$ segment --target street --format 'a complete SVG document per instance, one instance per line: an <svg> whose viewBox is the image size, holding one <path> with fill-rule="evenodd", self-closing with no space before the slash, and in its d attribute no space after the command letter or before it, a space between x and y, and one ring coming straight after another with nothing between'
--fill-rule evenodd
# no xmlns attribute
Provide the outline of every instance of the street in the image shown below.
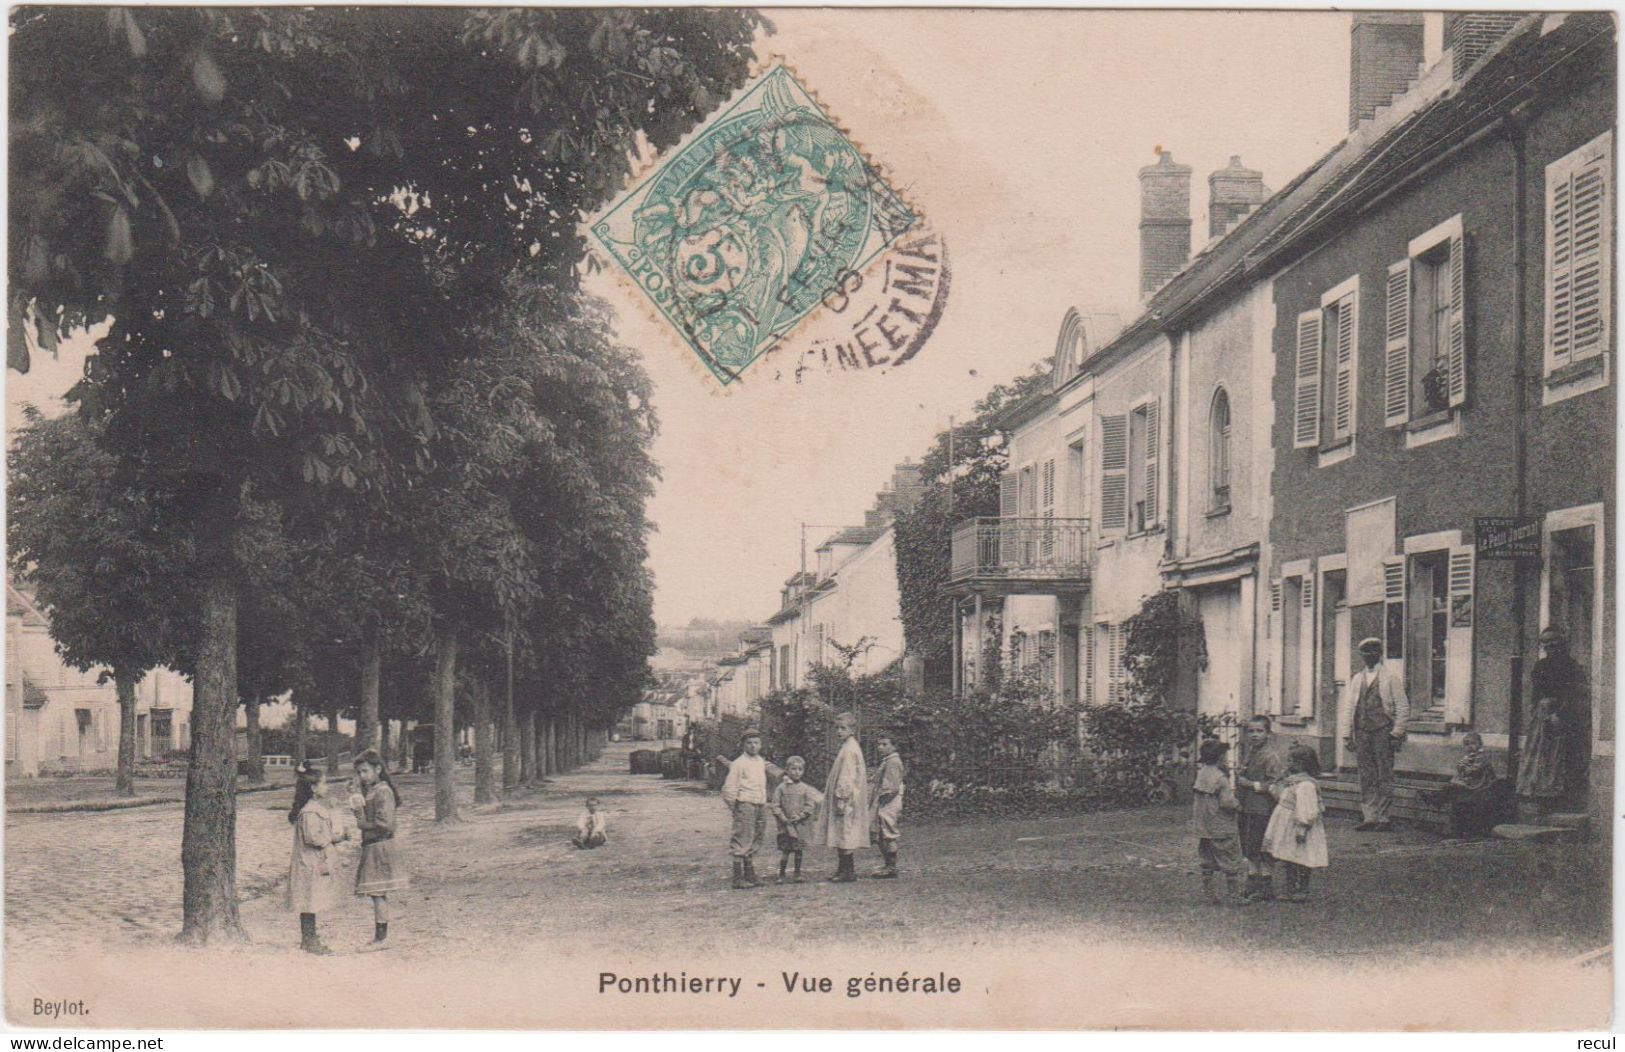
<svg viewBox="0 0 1625 1052"><path fill-rule="evenodd" d="M370 912L360 899L321 921L323 936L342 956L315 960L297 952L297 924L280 906L289 837L283 793L252 794L239 799L238 873L247 946L188 951L168 945L179 924L179 807L164 806L98 814L15 816L8 820L7 949L11 1018L20 1023L19 996L87 997L133 1022L149 1002L109 989L62 988L44 981L47 974L85 975L87 950L104 973L155 959L181 975L196 971L205 991L226 975L267 976L287 967L328 970L336 977L413 962L432 965L400 976L415 983L443 975L452 986L517 974L518 962L547 962L550 998L586 991L600 971L646 960L692 971L707 961L733 970L762 953L793 968L863 946L882 969L916 966L953 947L1058 949L1081 963L1088 947L1126 963L1141 954L1241 955L1260 966L1382 964L1393 977L1440 958L1515 953L1526 962L1570 960L1609 942L1605 857L1593 846L1443 841L1429 833L1355 834L1343 817L1332 821L1332 868L1318 875L1311 903L1227 909L1201 903L1185 809L1177 806L1027 820L981 819L904 823L901 881L828 885L829 851L808 852L808 883L734 892L727 885L726 816L717 795L700 785L626 773L631 743L621 743L591 765L498 805L473 808L471 785L464 785L463 822L436 826L427 776L405 776L402 842L414 874L384 955L354 953L371 934ZM609 821L609 845L597 851L576 851L567 842L582 800L596 794ZM271 1022L288 1009L256 978L233 994L233 1019ZM345 1002L335 986L335 1023L365 1024ZM215 1010L204 996L196 1004L198 1026ZM771 842L757 869L777 872ZM158 1016L175 1026L177 1005L168 1002ZM409 1015L375 1021L410 1025ZM860 874L876 860L860 856Z"/></svg>

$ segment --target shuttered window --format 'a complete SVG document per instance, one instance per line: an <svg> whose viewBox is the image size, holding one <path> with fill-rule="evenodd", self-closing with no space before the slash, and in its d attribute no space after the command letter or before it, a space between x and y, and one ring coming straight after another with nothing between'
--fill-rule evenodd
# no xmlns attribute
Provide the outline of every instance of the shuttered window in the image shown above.
<svg viewBox="0 0 1625 1052"><path fill-rule="evenodd" d="M1105 415L1100 418L1101 442L1101 530L1123 532L1128 528L1128 429L1126 415Z"/></svg>
<svg viewBox="0 0 1625 1052"><path fill-rule="evenodd" d="M1476 618L1474 590L1476 552L1472 546L1454 546L1449 551L1448 578L1449 618L1447 633L1447 668L1444 718L1452 724L1465 725L1471 722L1472 673L1473 669L1473 629Z"/></svg>
<svg viewBox="0 0 1625 1052"><path fill-rule="evenodd" d="M1466 323L1468 304L1466 242L1459 213L1410 241L1407 258L1389 266L1385 301L1384 424L1390 428L1464 406L1468 398L1470 361Z"/></svg>
<svg viewBox="0 0 1625 1052"><path fill-rule="evenodd" d="M1142 417L1144 442L1140 454L1143 466L1140 476L1143 483L1143 521L1139 524L1142 530L1150 529L1159 522L1159 473L1160 423L1160 402L1154 399L1138 411Z"/></svg>
<svg viewBox="0 0 1625 1052"><path fill-rule="evenodd" d="M999 497L1000 501L999 560L1002 566L1016 565L1020 556L1020 533L1013 521L1019 514L1019 481L1015 472L1005 472L1000 476Z"/></svg>
<svg viewBox="0 0 1625 1052"><path fill-rule="evenodd" d="M1355 295L1351 292L1341 297L1327 309L1324 318L1327 364L1331 390L1326 425L1332 442L1342 442L1353 434L1355 403L1355 346L1357 318Z"/></svg>
<svg viewBox="0 0 1625 1052"><path fill-rule="evenodd" d="M1056 492L1056 461L1052 458L1043 462L1040 473L1039 516L1047 521L1055 518ZM1053 561L1055 550L1055 534L1049 523L1045 523L1040 538L1040 560L1047 564Z"/></svg>
<svg viewBox="0 0 1625 1052"><path fill-rule="evenodd" d="M1400 661L1404 660L1406 573L1404 556L1394 556L1383 559L1384 632L1385 658L1391 661Z"/></svg>
<svg viewBox="0 0 1625 1052"><path fill-rule="evenodd" d="M1299 315L1297 325L1293 442L1294 448L1316 448L1320 441L1322 310L1316 309Z"/></svg>
<svg viewBox="0 0 1625 1052"><path fill-rule="evenodd" d="M1080 696L1084 705L1094 705L1096 695L1094 686L1095 672L1095 631L1087 626L1080 633L1083 644L1083 655Z"/></svg>
<svg viewBox="0 0 1625 1052"><path fill-rule="evenodd" d="M1547 375L1561 382L1562 372L1605 353L1610 341L1610 269L1613 255L1611 133L1606 133L1585 146L1546 167L1546 267L1545 358Z"/></svg>

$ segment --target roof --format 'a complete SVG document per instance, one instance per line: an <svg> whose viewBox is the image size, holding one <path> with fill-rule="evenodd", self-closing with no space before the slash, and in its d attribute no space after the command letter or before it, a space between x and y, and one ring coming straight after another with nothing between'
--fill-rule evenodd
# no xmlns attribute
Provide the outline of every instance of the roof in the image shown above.
<svg viewBox="0 0 1625 1052"><path fill-rule="evenodd" d="M854 526L845 528L829 538L819 546L819 550L838 544L868 545L883 535L889 527L885 526Z"/></svg>
<svg viewBox="0 0 1625 1052"><path fill-rule="evenodd" d="M1532 15L1523 20L1474 66L1465 79L1394 125L1368 149L1369 163L1343 168L1297 208L1287 222L1277 226L1247 255L1248 271L1277 267L1293 259L1299 250L1336 231L1341 220L1413 174L1416 168L1483 130L1531 100L1553 90L1575 90L1586 79L1575 72L1607 70L1615 55L1613 15L1596 12L1569 14L1556 24L1548 16Z"/></svg>
<svg viewBox="0 0 1625 1052"><path fill-rule="evenodd" d="M16 586L8 582L6 592L6 600L7 616L19 616L25 623L35 627L49 627L49 619L40 611L31 598Z"/></svg>

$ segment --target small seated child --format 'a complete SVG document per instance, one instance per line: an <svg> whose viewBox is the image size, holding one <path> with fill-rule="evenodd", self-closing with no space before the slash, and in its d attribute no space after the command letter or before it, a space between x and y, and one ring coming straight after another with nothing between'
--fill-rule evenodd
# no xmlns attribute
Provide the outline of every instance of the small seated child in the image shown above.
<svg viewBox="0 0 1625 1052"><path fill-rule="evenodd" d="M782 777L774 793L770 807L777 824L777 846L781 854L778 883L785 883L789 861L794 861L793 883L802 883L803 851L810 824L823 798L820 791L803 780L805 773L805 760L799 756L790 756L786 762Z"/></svg>
<svg viewBox="0 0 1625 1052"><path fill-rule="evenodd" d="M1328 866L1328 853L1321 800L1316 777L1320 772L1318 756L1314 749L1298 743L1288 751L1288 773L1277 794L1278 800L1265 831L1264 847L1285 869L1286 901L1307 902L1311 870Z"/></svg>
<svg viewBox="0 0 1625 1052"><path fill-rule="evenodd" d="M1500 803L1495 766L1484 749L1482 737L1476 732L1470 732L1463 737L1465 753L1458 763L1456 772L1442 794L1451 807L1454 833L1464 836L1487 836L1499 818Z"/></svg>
<svg viewBox="0 0 1625 1052"><path fill-rule="evenodd" d="M604 845L607 841L607 823L603 814L599 812L599 801L594 797L589 797L585 802L584 809L576 824L577 833L570 841L578 849L593 849Z"/></svg>
<svg viewBox="0 0 1625 1052"><path fill-rule="evenodd" d="M1199 765L1193 789L1192 828L1196 837L1204 891L1209 902L1215 905L1227 902L1243 906L1247 901L1241 897L1241 877L1245 867L1241 853L1236 815L1239 807L1224 762L1229 745L1210 738L1199 745ZM1218 878L1223 873L1226 894L1221 895Z"/></svg>

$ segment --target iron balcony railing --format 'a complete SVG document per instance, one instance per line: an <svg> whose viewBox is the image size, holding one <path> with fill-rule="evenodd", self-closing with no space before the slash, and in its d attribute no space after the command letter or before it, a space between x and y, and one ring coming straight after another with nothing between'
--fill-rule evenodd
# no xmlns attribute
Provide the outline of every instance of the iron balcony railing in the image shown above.
<svg viewBox="0 0 1625 1052"><path fill-rule="evenodd" d="M977 578L999 578L1048 580L1085 578L1089 575L1090 520L1083 518L1020 517L1016 518L979 518L967 520L956 527L952 537L950 580L956 582Z"/></svg>

